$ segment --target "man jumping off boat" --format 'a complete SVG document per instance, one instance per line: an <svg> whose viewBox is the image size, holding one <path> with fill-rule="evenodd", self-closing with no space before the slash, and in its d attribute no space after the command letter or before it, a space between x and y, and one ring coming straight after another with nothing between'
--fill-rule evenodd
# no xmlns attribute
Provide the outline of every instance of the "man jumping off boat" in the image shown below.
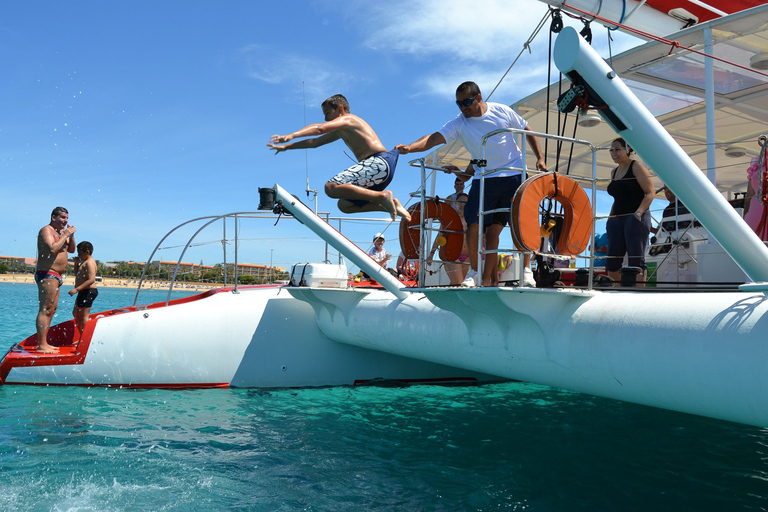
<svg viewBox="0 0 768 512"><path fill-rule="evenodd" d="M474 162L482 159L482 137L493 130L510 128L530 130L526 121L510 108L502 104L484 102L479 86L475 82L468 81L460 84L456 91L456 103L461 112L457 117L447 123L437 132L422 137L409 145L398 145L394 148L402 154L425 151L444 143L459 140L470 153ZM497 253L487 253L483 275L478 277L477 247L479 233L479 175L475 175L465 210L465 216L468 226L467 234L472 271L467 276L462 286L472 287L480 284L498 286L498 275L496 271ZM521 184L522 172L502 170L487 175L483 211L501 208L509 208L513 196ZM523 168L522 154L511 133L493 137L486 147L487 169ZM493 223L485 223L485 248L491 250L499 247L499 235L509 220L507 214L493 214ZM536 157L536 168L541 171L547 170L538 140L535 136L526 134L526 141ZM524 286L536 286L530 268L530 255L525 254Z"/></svg>
<svg viewBox="0 0 768 512"><path fill-rule="evenodd" d="M37 240L38 259L36 264L35 281L38 287L39 309L36 319L37 343L37 352L44 353L58 353L59 349L48 344L47 335L53 316L57 309L60 288L63 283L62 275L66 272L68 261L67 253L75 253L76 246L74 236L76 229L73 225L68 226L68 210L63 207L56 207L51 214L51 220L49 224L40 229Z"/></svg>
<svg viewBox="0 0 768 512"><path fill-rule="evenodd" d="M321 105L325 119L324 123L309 125L288 135L273 135L267 145L271 149L277 150L275 154L291 149L315 148L342 139L354 154L359 162L331 178L325 185L325 192L330 198L339 199L338 206L343 213L355 213L373 211L387 211L394 221L398 215L410 221L410 215L397 198L394 198L392 192L385 189L392 180L399 155L397 150L387 152L374 130L361 118L350 113L349 103L343 95L337 94L325 100ZM297 138L318 136L289 144L277 145Z"/></svg>

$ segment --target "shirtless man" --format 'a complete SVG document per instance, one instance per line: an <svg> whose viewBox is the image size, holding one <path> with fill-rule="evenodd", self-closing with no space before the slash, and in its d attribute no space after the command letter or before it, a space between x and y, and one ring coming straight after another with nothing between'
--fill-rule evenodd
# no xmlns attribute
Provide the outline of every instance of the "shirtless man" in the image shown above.
<svg viewBox="0 0 768 512"><path fill-rule="evenodd" d="M329 98L322 103L322 108L325 119L324 123L309 125L293 133L286 135L273 135L267 145L271 149L277 150L275 154L291 149L315 148L342 139L354 154L358 163L333 177L325 185L325 192L330 198L339 199L338 206L343 213L353 213L373 211L387 211L394 222L398 214L410 221L410 215L391 191L385 190L393 177L399 153L395 150L388 152L371 127L362 119L350 113L349 103L344 96L339 94ZM289 144L277 145L297 138L318 136Z"/></svg>
<svg viewBox="0 0 768 512"><path fill-rule="evenodd" d="M66 272L68 261L67 253L73 253L76 248L74 236L76 228L68 225L68 211L62 207L57 207L52 211L50 224L40 229L37 240L38 255L35 276L35 281L38 287L39 303L39 309L36 320L37 342L37 352L44 353L58 353L59 349L48 344L47 335L53 316L57 309L60 287L63 283L62 274Z"/></svg>

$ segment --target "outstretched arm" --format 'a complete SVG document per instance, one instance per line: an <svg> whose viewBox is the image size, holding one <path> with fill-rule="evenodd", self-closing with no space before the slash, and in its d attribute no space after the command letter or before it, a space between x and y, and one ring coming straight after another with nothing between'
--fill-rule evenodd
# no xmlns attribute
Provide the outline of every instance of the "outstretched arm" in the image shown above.
<svg viewBox="0 0 768 512"><path fill-rule="evenodd" d="M352 118L349 116L342 116L330 121L318 124L311 124L297 131L287 135L273 135L267 145L271 149L275 149L277 153L291 149L302 149L319 147L339 139L341 134L338 130L348 125ZM314 136L318 137L307 139L289 144L277 145L298 138Z"/></svg>
<svg viewBox="0 0 768 512"><path fill-rule="evenodd" d="M468 181L474 174L475 170L471 162L467 167L465 171L461 171L457 166L451 164L443 166L443 171L447 174L455 174L457 178L464 182Z"/></svg>
<svg viewBox="0 0 768 512"><path fill-rule="evenodd" d="M439 132L436 132L430 135L426 135L414 142L408 145L399 144L393 148L401 154L407 154L413 152L421 152L426 151L438 145L446 143L446 141L443 135Z"/></svg>
<svg viewBox="0 0 768 512"><path fill-rule="evenodd" d="M276 154L286 150L315 148L329 143L339 139L341 135L337 132L333 132L316 138L306 139L289 144L279 145L273 143L278 141L282 142L282 140L278 140L288 136L284 136L274 135L271 140L267 145L268 148L276 150Z"/></svg>

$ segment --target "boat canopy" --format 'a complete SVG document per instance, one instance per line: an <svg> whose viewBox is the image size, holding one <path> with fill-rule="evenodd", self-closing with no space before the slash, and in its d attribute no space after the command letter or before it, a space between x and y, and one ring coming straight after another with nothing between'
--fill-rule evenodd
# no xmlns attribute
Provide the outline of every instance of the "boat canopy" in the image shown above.
<svg viewBox="0 0 768 512"><path fill-rule="evenodd" d="M757 138L768 130L768 4L690 27L666 37L679 44L673 46L661 42L651 41L613 57L609 63L634 93L655 116L704 173L715 178L717 188L729 198L736 192L745 192L747 184L746 170L759 149ZM549 111L549 133L557 132L557 101L559 94L568 90L570 82L564 78L562 85L555 83L550 86L548 106L547 87L511 105L529 124L534 131L545 133ZM711 31L713 56L723 60L713 59L714 121L714 169L708 173L707 154L707 124L705 78L705 57L688 49L704 52L706 32ZM592 176L591 152L575 146L568 168L570 146L562 148L558 163L556 146L549 144L547 148L547 161L549 168L579 176ZM469 155L459 143L439 147L428 159L435 165L450 164L465 167L469 161ZM608 147L617 134L603 121L593 127L577 127L575 138L589 141L599 147ZM598 189L607 185L614 164L606 151L599 151L597 165ZM572 136L575 113L568 115L563 135ZM658 189L663 185L658 178L653 178Z"/></svg>

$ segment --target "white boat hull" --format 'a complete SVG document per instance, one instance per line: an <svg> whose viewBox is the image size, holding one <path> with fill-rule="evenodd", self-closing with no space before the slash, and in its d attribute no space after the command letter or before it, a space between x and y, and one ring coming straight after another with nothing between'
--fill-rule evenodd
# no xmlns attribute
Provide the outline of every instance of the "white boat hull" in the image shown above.
<svg viewBox="0 0 768 512"><path fill-rule="evenodd" d="M66 364L67 358L75 360L75 354L56 356L11 352L2 362L5 384L35 384L149 387L294 387L348 385L376 379L387 379L408 381L485 380L497 378L337 343L324 336L317 327L313 310L306 304L291 297L282 287L242 288L237 292L223 291L202 298L168 306L107 314L91 320L92 335L80 345L85 357L74 364ZM29 361L33 366L12 365L13 359Z"/></svg>
<svg viewBox="0 0 768 512"><path fill-rule="evenodd" d="M762 293L628 292L497 288L421 290L401 302L385 292L372 292L354 301L351 290L290 289L290 293L314 306L321 331L335 341L494 375L573 390L626 401L754 425L768 426L768 343L768 301ZM366 336L372 330L383 335Z"/></svg>

